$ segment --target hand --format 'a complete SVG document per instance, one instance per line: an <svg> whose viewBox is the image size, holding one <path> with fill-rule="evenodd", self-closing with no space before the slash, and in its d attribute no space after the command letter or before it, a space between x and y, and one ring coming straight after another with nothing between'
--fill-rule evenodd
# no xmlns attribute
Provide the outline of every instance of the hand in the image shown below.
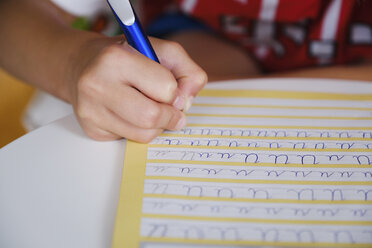
<svg viewBox="0 0 372 248"><path fill-rule="evenodd" d="M75 58L76 74L76 80L72 80L70 87L70 99L79 123L88 136L96 140L111 140L123 137L140 142L147 143L160 134L164 129L173 130L181 130L186 124L186 117L182 111L190 106L193 98L203 87L207 81L206 73L192 61L181 46L176 43L157 39L150 39L161 65L147 58L135 50L126 43L119 43L116 38L103 38L90 41L86 46L84 54L79 54L80 58Z"/></svg>

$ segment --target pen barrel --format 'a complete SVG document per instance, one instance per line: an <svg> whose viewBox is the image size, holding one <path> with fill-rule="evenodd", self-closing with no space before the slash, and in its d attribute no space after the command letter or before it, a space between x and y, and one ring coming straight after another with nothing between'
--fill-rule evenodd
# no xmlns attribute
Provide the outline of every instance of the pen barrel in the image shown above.
<svg viewBox="0 0 372 248"><path fill-rule="evenodd" d="M121 28L125 35L129 44L142 54L156 62L160 63L152 46L140 23L137 18L137 16L135 16L135 21L132 25L128 26L125 25L121 22L119 22L121 26Z"/></svg>

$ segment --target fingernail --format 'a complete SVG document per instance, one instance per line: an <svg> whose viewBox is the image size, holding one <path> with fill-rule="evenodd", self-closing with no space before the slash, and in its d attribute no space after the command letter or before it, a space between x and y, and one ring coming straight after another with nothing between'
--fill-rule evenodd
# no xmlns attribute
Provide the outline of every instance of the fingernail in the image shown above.
<svg viewBox="0 0 372 248"><path fill-rule="evenodd" d="M181 130L186 126L187 120L185 116L182 116L182 117L178 122L175 128L175 130Z"/></svg>
<svg viewBox="0 0 372 248"><path fill-rule="evenodd" d="M184 97L181 96L177 96L174 102L173 101L173 105L176 109L180 110L183 110L185 106L185 101Z"/></svg>
<svg viewBox="0 0 372 248"><path fill-rule="evenodd" d="M191 96L186 99L186 103L185 106L184 111L188 111L192 105L194 98L195 97Z"/></svg>

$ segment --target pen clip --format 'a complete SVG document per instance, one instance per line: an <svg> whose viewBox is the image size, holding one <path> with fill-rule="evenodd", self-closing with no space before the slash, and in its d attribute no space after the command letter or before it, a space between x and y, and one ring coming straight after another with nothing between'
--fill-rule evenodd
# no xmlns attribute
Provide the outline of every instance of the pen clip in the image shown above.
<svg viewBox="0 0 372 248"><path fill-rule="evenodd" d="M120 25L121 28L126 38L128 43L139 52L148 58L158 63L160 63L153 48L140 23L133 9L129 0L107 0L107 1L115 16Z"/></svg>
<svg viewBox="0 0 372 248"><path fill-rule="evenodd" d="M129 26L133 25L136 19L133 9L129 0L107 0L111 8L115 14L125 26Z"/></svg>

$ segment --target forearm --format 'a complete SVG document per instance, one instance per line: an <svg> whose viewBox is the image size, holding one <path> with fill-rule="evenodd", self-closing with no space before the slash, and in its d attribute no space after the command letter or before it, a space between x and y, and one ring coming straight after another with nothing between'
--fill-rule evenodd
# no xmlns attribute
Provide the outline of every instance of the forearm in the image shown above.
<svg viewBox="0 0 372 248"><path fill-rule="evenodd" d="M12 74L20 79L46 91L66 101L70 101L67 84L69 81L74 80L76 67L82 65L74 65L74 56L82 51L82 45L89 41L92 36L98 36L96 34L74 30L67 25L62 14L54 9L47 0L2 0L0 3L0 30L2 34L0 37L0 66Z"/></svg>
<svg viewBox="0 0 372 248"><path fill-rule="evenodd" d="M244 50L221 38L215 35L201 31L190 31L186 32L181 32L170 36L169 39L180 43L194 60L207 72L210 81L215 81L233 79L257 77L261 75L259 68L253 60Z"/></svg>
<svg viewBox="0 0 372 248"><path fill-rule="evenodd" d="M341 65L325 67L315 67L278 73L262 74L253 60L249 57L245 51L213 35L199 31L192 32L178 33L169 37L170 39L181 43L188 52L192 58L206 70L211 81L258 77L297 77L346 79L368 81L372 81L372 61L354 65Z"/></svg>

